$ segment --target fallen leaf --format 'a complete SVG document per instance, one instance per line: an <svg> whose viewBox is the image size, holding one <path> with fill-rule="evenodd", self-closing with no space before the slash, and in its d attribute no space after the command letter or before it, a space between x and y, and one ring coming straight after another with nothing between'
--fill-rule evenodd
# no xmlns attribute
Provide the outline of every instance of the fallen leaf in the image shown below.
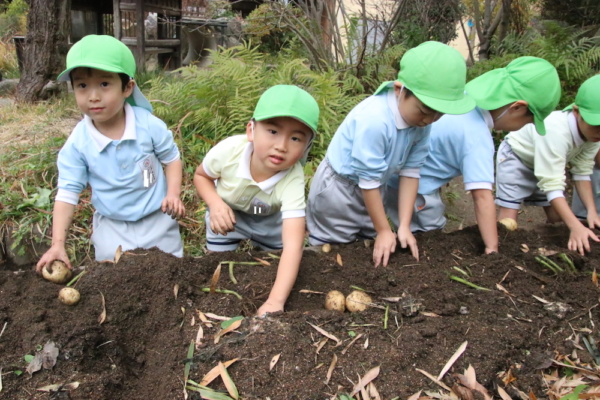
<svg viewBox="0 0 600 400"><path fill-rule="evenodd" d="M388 297L386 298L381 298L382 300L390 302L398 302L403 298L401 297Z"/></svg>
<svg viewBox="0 0 600 400"><path fill-rule="evenodd" d="M195 321L195 317L196 316L192 315L191 324L192 327L195 326L196 320Z"/></svg>
<svg viewBox="0 0 600 400"><path fill-rule="evenodd" d="M369 338L367 337L363 345L364 349L367 349L369 345Z"/></svg>
<svg viewBox="0 0 600 400"><path fill-rule="evenodd" d="M222 321L229 320L230 318L231 317L226 317L217 315L212 313L205 313L204 315L209 318Z"/></svg>
<svg viewBox="0 0 600 400"><path fill-rule="evenodd" d="M545 249L547 248L538 248L538 253L541 255L545 256L549 256L554 255L558 253L558 251L550 250Z"/></svg>
<svg viewBox="0 0 600 400"><path fill-rule="evenodd" d="M239 397L239 393L235 384L228 372L226 368L222 362L219 362L218 366L220 370L220 374L223 381L228 392L233 399L237 400Z"/></svg>
<svg viewBox="0 0 600 400"><path fill-rule="evenodd" d="M343 266L342 258L340 254L338 252L336 258L337 263L341 266Z"/></svg>
<svg viewBox="0 0 600 400"><path fill-rule="evenodd" d="M206 386L210 384L214 379L220 375L220 367L221 366L217 365L206 374L202 379L200 383L201 386ZM239 358L237 358L221 363L226 367L228 367L235 362L239 360Z"/></svg>
<svg viewBox="0 0 600 400"><path fill-rule="evenodd" d="M508 394L502 387L498 386L497 389L498 393L503 400L512 400L512 399Z"/></svg>
<svg viewBox="0 0 600 400"><path fill-rule="evenodd" d="M80 384L79 382L73 382L62 385L63 384L54 384L41 387L36 389L37 391L48 392L66 391L73 390L78 388Z"/></svg>
<svg viewBox="0 0 600 400"><path fill-rule="evenodd" d="M101 324L105 321L107 313L106 311L105 300L104 296L103 296L102 292L100 292L101 298L102 307L102 311L98 319L99 324Z"/></svg>
<svg viewBox="0 0 600 400"><path fill-rule="evenodd" d="M116 264L118 263L120 259L123 254L122 247L123 246L119 245L116 251L115 255L115 259L114 263Z"/></svg>
<svg viewBox="0 0 600 400"><path fill-rule="evenodd" d="M529 246L528 248L527 244L521 244L521 251L526 253L529 252Z"/></svg>
<svg viewBox="0 0 600 400"><path fill-rule="evenodd" d="M428 317L439 317L441 316L435 313L429 312L420 312L420 314Z"/></svg>
<svg viewBox="0 0 600 400"><path fill-rule="evenodd" d="M204 334L202 325L200 324L199 323L199 327L195 342L196 349L199 349L199 347L202 343L202 339L204 338Z"/></svg>
<svg viewBox="0 0 600 400"><path fill-rule="evenodd" d="M511 294L506 290L508 289L506 289L499 283L497 283L496 286L497 289L506 294L510 296L512 296L512 294Z"/></svg>
<svg viewBox="0 0 600 400"><path fill-rule="evenodd" d="M597 275L596 268L594 268L592 275L592 282L597 286L599 286L598 276Z"/></svg>
<svg viewBox="0 0 600 400"><path fill-rule="evenodd" d="M341 344L341 343L340 339L324 330L323 329L312 324L307 322L310 325L316 330L320 333L329 338L335 341L337 345Z"/></svg>
<svg viewBox="0 0 600 400"><path fill-rule="evenodd" d="M270 371L274 368L278 361L281 355L281 353L278 354L272 357L271 362L270 360L269 371Z"/></svg>
<svg viewBox="0 0 600 400"><path fill-rule="evenodd" d="M529 395L529 400L537 400L537 398L533 392L533 391L530 390Z"/></svg>
<svg viewBox="0 0 600 400"><path fill-rule="evenodd" d="M42 369L42 353L38 352L31 361L28 366L26 370L31 375L36 372Z"/></svg>
<svg viewBox="0 0 600 400"><path fill-rule="evenodd" d="M357 393L363 389L368 384L378 376L380 371L380 366L373 368L366 373L363 377L359 379L359 381L354 387L350 395L352 397Z"/></svg>
<svg viewBox="0 0 600 400"><path fill-rule="evenodd" d="M267 261L263 259L257 257L253 257L253 259L259 262L263 265L265 266L269 266L271 265L270 262Z"/></svg>
<svg viewBox="0 0 600 400"><path fill-rule="evenodd" d="M373 382L370 382L368 386L368 393L372 400L381 400L381 397L378 392Z"/></svg>
<svg viewBox="0 0 600 400"><path fill-rule="evenodd" d="M420 391L410 396L407 400L418 400L422 391L420 389Z"/></svg>
<svg viewBox="0 0 600 400"><path fill-rule="evenodd" d="M319 342L317 346L316 352L318 355L320 351L327 342L329 339L326 337Z"/></svg>
<svg viewBox="0 0 600 400"><path fill-rule="evenodd" d="M476 378L476 374L474 369L470 364L466 371L465 369L464 375L459 374L455 374L459 379L461 384L470 389L479 392L483 396L485 400L492 400L492 398L487 391L481 384L477 382Z"/></svg>
<svg viewBox="0 0 600 400"><path fill-rule="evenodd" d="M326 294L323 292L315 291L303 289L304 290L300 290L299 293L308 294Z"/></svg>
<svg viewBox="0 0 600 400"><path fill-rule="evenodd" d="M474 394L473 394L472 390L468 388L457 383L455 383L451 388L453 393L461 400L475 400Z"/></svg>
<svg viewBox="0 0 600 400"><path fill-rule="evenodd" d="M44 346L42 352L42 367L45 369L51 369L55 366L59 351L54 342L49 340Z"/></svg>
<svg viewBox="0 0 600 400"><path fill-rule="evenodd" d="M220 277L221 269L221 263L219 263L213 274L210 284L210 293L215 293L215 290L217 286Z"/></svg>
<svg viewBox="0 0 600 400"><path fill-rule="evenodd" d="M179 290L179 285L177 284L175 284L173 290L175 299L177 299Z"/></svg>
<svg viewBox="0 0 600 400"><path fill-rule="evenodd" d="M425 371L417 368L416 371L417 371L421 373L427 377L435 383L445 389L449 391L451 391L450 387L449 387L442 382L437 379L432 375Z"/></svg>
<svg viewBox="0 0 600 400"><path fill-rule="evenodd" d="M228 333L233 331L238 328L241 324L243 320L237 320L232 323L227 327L221 330L215 335L214 342L216 345L219 341L221 337Z"/></svg>
<svg viewBox="0 0 600 400"><path fill-rule="evenodd" d="M332 360L327 373L326 378L326 382L324 383L328 384L331 378L333 372L337 363L337 358L336 354L333 354Z"/></svg>
<svg viewBox="0 0 600 400"><path fill-rule="evenodd" d="M363 336L363 334L359 334L342 350L341 354L344 355L347 351L359 338Z"/></svg>
<svg viewBox="0 0 600 400"><path fill-rule="evenodd" d="M438 381L442 378L451 367L454 363L462 354L466 349L468 342L469 341L465 341L465 342L461 344L457 350L445 365L440 373L437 378Z"/></svg>
<svg viewBox="0 0 600 400"><path fill-rule="evenodd" d="M204 313L198 310L197 311L198 315L201 321L207 325L207 327L212 327L212 323L209 321L208 320Z"/></svg>

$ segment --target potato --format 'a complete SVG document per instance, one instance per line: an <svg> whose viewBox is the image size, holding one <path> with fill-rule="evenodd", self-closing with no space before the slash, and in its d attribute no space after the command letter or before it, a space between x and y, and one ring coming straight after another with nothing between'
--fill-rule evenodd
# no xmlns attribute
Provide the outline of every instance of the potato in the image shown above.
<svg viewBox="0 0 600 400"><path fill-rule="evenodd" d="M372 301L371 297L363 291L355 290L346 297L346 308L351 312L357 312L364 311Z"/></svg>
<svg viewBox="0 0 600 400"><path fill-rule="evenodd" d="M70 279L72 275L72 271L67 267L65 263L59 260L56 260L51 263L47 264L42 270L42 274L44 278L52 282L61 284L66 282Z"/></svg>
<svg viewBox="0 0 600 400"><path fill-rule="evenodd" d="M329 253L331 250L331 245L328 243L327 243L323 245L321 249L323 253Z"/></svg>
<svg viewBox="0 0 600 400"><path fill-rule="evenodd" d="M328 292L326 296L325 303L325 308L328 310L333 310L343 312L345 311L345 297L342 292L335 290L331 290L333 291Z"/></svg>
<svg viewBox="0 0 600 400"><path fill-rule="evenodd" d="M516 221L514 219L510 218L505 218L500 220L499 219L499 223L505 226L509 231L513 231L517 229L518 225Z"/></svg>
<svg viewBox="0 0 600 400"><path fill-rule="evenodd" d="M78 290L70 287L66 287L62 289L61 289L59 293L59 300L63 303L67 305L74 305L78 303L80 299L80 294Z"/></svg>

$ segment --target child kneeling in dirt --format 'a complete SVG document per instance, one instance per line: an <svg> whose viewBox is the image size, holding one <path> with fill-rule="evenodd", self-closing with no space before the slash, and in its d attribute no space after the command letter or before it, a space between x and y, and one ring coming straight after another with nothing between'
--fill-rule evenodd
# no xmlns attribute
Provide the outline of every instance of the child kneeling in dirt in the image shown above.
<svg viewBox="0 0 600 400"><path fill-rule="evenodd" d="M264 92L257 103L253 116L246 126L246 135L237 135L224 140L211 149L195 172L194 184L199 194L209 207L206 216L206 242L209 251L231 251L236 249L241 240L248 239L265 250L283 249L275 282L268 299L258 310L258 315L282 310L296 279L302 254L305 231L305 211L304 178L301 160L305 160L316 134L319 115L319 106L312 96L298 87L290 85L276 85Z"/></svg>
<svg viewBox="0 0 600 400"><path fill-rule="evenodd" d="M409 247L413 256L418 260L419 254L416 241L409 228L422 165L428 153L430 125L445 113L460 114L471 111L475 106L474 101L465 95L466 63L458 51L438 42L426 42L408 51L402 58L397 81L383 83L374 94L357 105L342 122L328 147L326 157L320 165L312 181L309 195L307 223L312 246L328 243L351 243L358 239L375 239L373 259L375 265L387 265L390 254L395 251L398 238L403 249ZM394 234L385 215L399 215L398 234ZM395 202L384 201L389 194L396 198Z"/></svg>
<svg viewBox="0 0 600 400"><path fill-rule="evenodd" d="M466 86L467 94L475 100L477 107L471 112L461 115L445 115L431 126L429 154L422 168L415 210L411 224L411 232L443 229L447 221L444 215L445 206L441 198L441 188L457 176L463 176L465 191L471 191L477 223L485 245L485 254L498 251L498 235L496 221L496 209L492 192L494 181L494 158L495 148L490 129L509 131L521 129L525 124L535 122L533 129L544 135L544 120L556 107L560 98L560 81L555 68L548 61L535 57L519 57L505 67L490 71L469 82Z"/></svg>
<svg viewBox="0 0 600 400"><path fill-rule="evenodd" d="M36 265L39 272L48 262L58 259L71 266L65 250L66 237L81 192L89 182L92 191L92 204L95 208L92 239L96 260L113 260L119 244L123 250L155 247L179 257L183 257L183 248L176 217L182 216L185 210L180 195L182 168L179 151L165 123L151 114L152 108L132 79L136 69L134 56L125 45L111 36L88 35L72 46L67 56L67 69L58 76L60 81L71 81L78 106L84 115L84 119L78 123L58 155L58 190L54 204L52 245Z"/></svg>
<svg viewBox="0 0 600 400"><path fill-rule="evenodd" d="M590 228L600 227L600 220L596 208L590 180L594 163L594 159L600 148L600 80L600 76L596 76L584 82L578 91L575 102L564 110L551 113L545 120L546 136L539 136L533 127L527 126L520 130L509 134L499 148L497 158L497 197L496 202L500 207L499 218L511 218L516 220L521 203L543 206L549 222L564 221L571 231L567 247L583 255L585 250L590 251L589 239L599 241L597 236L580 222L571 210L564 196L566 163L570 164L572 177L583 205L587 210L587 221Z"/></svg>

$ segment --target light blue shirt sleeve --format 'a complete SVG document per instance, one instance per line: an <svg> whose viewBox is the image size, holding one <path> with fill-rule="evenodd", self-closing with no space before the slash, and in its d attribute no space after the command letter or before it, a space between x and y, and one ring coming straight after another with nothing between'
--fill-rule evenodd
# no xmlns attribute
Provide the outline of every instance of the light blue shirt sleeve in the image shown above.
<svg viewBox="0 0 600 400"><path fill-rule="evenodd" d="M494 182L494 154L495 150L492 136L484 125L464 134L463 147L462 151L464 155L461 161L461 169L466 190L479 189L491 189ZM487 183L489 185L477 185L474 187L468 184L482 184Z"/></svg>
<svg viewBox="0 0 600 400"><path fill-rule="evenodd" d="M73 136L71 136L60 151L58 157L57 162L59 174L57 187L66 191L79 194L87 185L89 177L88 167L83 154L78 150Z"/></svg>
<svg viewBox="0 0 600 400"><path fill-rule="evenodd" d="M355 134L351 154L352 159L351 166L357 176L364 181L380 181L383 175L388 169L386 158L387 147L389 146L388 139L386 134L389 129L383 121L373 120L366 118L362 118L354 121L355 125L354 130Z"/></svg>
<svg viewBox="0 0 600 400"><path fill-rule="evenodd" d="M426 159L429 152L429 142L431 127L430 125L424 128L413 128L416 132L414 141L406 162L402 168L402 170L411 169L420 169L424 164Z"/></svg>
<svg viewBox="0 0 600 400"><path fill-rule="evenodd" d="M180 157L180 153L174 140L172 132L167 127L163 121L153 115L149 115L149 127L154 149L154 152L161 163L167 165L179 159Z"/></svg>

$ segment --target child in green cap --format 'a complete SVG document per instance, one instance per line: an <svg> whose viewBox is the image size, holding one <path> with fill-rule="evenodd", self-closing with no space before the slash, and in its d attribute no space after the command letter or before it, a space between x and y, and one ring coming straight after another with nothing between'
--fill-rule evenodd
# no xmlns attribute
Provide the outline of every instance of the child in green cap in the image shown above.
<svg viewBox="0 0 600 400"><path fill-rule="evenodd" d="M113 37L102 35L88 35L72 46L67 56L67 69L58 76L59 81L71 81L77 104L84 115L83 119L75 128L58 155L58 182L53 215L52 246L42 257L37 265L38 272L48 263L58 259L71 266L65 250L66 237L81 192L89 184L92 190L92 204L95 208L92 239L96 260L113 260L118 246L125 250L156 247L179 257L183 257L183 248L176 217L182 216L185 211L180 196L182 165L179 151L171 133L163 122L151 114L152 108L133 80L136 67L133 55L125 45Z"/></svg>
<svg viewBox="0 0 600 400"><path fill-rule="evenodd" d="M246 134L229 137L211 149L195 172L194 184L199 194L209 207L206 213L206 242L209 251L234 251L242 240L249 239L256 245L266 250L283 249L275 282L268 298L256 313L260 316L268 312L282 311L296 279L301 259L305 232L305 213L304 176L301 161L306 159L317 130L319 107L314 98L304 90L292 85L276 85L264 92L257 103L253 116L246 126Z"/></svg>
<svg viewBox="0 0 600 400"><path fill-rule="evenodd" d="M429 154L421 170L421 178L411 228L412 232L442 229L447 222L444 216L445 206L441 198L441 188L457 176L463 176L465 190L471 192L477 222L485 247L486 254L498 251L498 237L496 221L496 210L492 191L494 182L494 158L495 148L490 129L511 131L522 128L525 124L534 122L539 132L544 133L543 119L555 109L560 97L560 81L555 69L548 61L534 57L521 57L514 60L506 67L490 71L473 80L466 85L467 94L475 100L477 107L471 112L461 115L446 115L432 125L430 139Z"/></svg>
<svg viewBox="0 0 600 400"><path fill-rule="evenodd" d="M413 256L418 260L419 254L416 241L409 228L421 169L428 152L430 125L445 113L460 114L471 111L475 106L474 101L465 95L466 64L459 52L439 42L426 42L406 52L401 61L397 81L383 83L374 94L357 105L344 120L333 137L324 159L313 178L309 194L307 222L310 243L314 245L329 243L350 243L359 238L375 238L373 260L375 265L387 265L390 254L395 251L397 240L385 215L399 214L398 238L403 248L409 247ZM384 203L385 197L394 196L400 201Z"/></svg>
<svg viewBox="0 0 600 400"><path fill-rule="evenodd" d="M600 75L586 80L579 89L574 104L561 111L552 112L544 121L546 134L540 137L531 126L526 126L520 130L509 134L499 148L497 159L497 196L496 203L500 206L499 219L510 218L516 221L521 202L544 207L549 222L564 221L571 231L568 243L569 250L578 251L581 255L590 250L589 239L600 241L594 232L583 225L570 208L564 196L566 164L570 164L572 177L579 196L587 212L587 221L590 228L600 227L600 221L595 204L590 177L593 169L594 159L600 148Z"/></svg>

